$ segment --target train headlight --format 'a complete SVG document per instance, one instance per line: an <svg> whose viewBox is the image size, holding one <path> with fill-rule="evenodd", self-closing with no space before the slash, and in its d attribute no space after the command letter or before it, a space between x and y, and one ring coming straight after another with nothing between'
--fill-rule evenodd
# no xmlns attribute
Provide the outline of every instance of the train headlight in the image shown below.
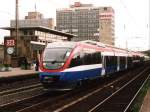
<svg viewBox="0 0 150 112"><path fill-rule="evenodd" d="M61 63L61 66L65 65L63 64L65 63Z"/></svg>
<svg viewBox="0 0 150 112"><path fill-rule="evenodd" d="M43 63L43 66L46 66L46 63Z"/></svg>
<svg viewBox="0 0 150 112"><path fill-rule="evenodd" d="M46 76L45 75L44 79L47 80L50 78Z"/></svg>
<svg viewBox="0 0 150 112"><path fill-rule="evenodd" d="M54 77L50 77L46 76L43 78L43 82L50 83L54 81L53 78Z"/></svg>

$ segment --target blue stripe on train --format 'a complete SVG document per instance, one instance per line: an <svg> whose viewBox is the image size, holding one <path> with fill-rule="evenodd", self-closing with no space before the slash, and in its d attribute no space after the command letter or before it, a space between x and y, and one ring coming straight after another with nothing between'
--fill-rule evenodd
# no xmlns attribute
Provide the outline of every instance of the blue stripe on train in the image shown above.
<svg viewBox="0 0 150 112"><path fill-rule="evenodd" d="M125 70L125 66L127 65L123 64L121 65L120 66L120 71L123 70Z"/></svg>
<svg viewBox="0 0 150 112"><path fill-rule="evenodd" d="M117 66L109 66L105 68L105 72L106 74L110 74L116 72L117 72Z"/></svg>
<svg viewBox="0 0 150 112"><path fill-rule="evenodd" d="M65 72L64 76L60 78L62 79L60 80L66 80L75 81L81 79L81 80L85 79L94 78L98 76L101 76L101 68L96 68L98 69L93 69L84 71L80 71L70 72Z"/></svg>
<svg viewBox="0 0 150 112"><path fill-rule="evenodd" d="M60 80L63 81L70 81L68 82L72 81L70 82L74 81L72 82L79 80L81 80L89 78L94 78L101 75L101 68L96 68L98 69L93 69L84 71L80 71L66 72L56 72L52 73L46 72L41 72L40 74L40 78L42 81L45 76L50 76L59 75L60 76Z"/></svg>
<svg viewBox="0 0 150 112"><path fill-rule="evenodd" d="M117 66L107 66L105 69L105 73L108 74L114 73L117 72ZM121 64L123 65L120 65L120 70L119 71L125 70L126 69L126 65L125 64Z"/></svg>

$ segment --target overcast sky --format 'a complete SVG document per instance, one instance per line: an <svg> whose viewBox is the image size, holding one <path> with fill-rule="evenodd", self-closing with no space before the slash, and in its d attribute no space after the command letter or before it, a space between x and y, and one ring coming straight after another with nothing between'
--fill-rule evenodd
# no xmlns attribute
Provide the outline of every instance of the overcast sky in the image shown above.
<svg viewBox="0 0 150 112"><path fill-rule="evenodd" d="M127 42L128 47L131 48L143 49L148 48L148 45L150 42L148 39L149 33L149 7L150 5L149 0L80 0L83 3L91 3L95 5L93 6L111 6L114 8L115 12L115 31L116 45L121 47L125 47ZM49 18L56 18L56 9L59 8L68 8L69 4L73 4L74 2L75 1L79 1L79 0L19 0L19 19L24 19L24 15L25 17L29 11L35 11L35 3L36 5L36 10L44 14L44 17ZM11 19L15 19L15 0L3 0L3 2L1 2L0 9L0 27L4 27L9 26L10 22ZM3 36L5 35L9 35L8 32L4 31L5 30L0 30L0 42L4 41L3 40Z"/></svg>

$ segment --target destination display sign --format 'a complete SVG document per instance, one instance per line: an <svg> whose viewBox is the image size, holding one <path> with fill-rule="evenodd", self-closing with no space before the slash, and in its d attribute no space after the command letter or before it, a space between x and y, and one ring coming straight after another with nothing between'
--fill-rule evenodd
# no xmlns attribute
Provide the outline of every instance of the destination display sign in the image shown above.
<svg viewBox="0 0 150 112"><path fill-rule="evenodd" d="M8 47L15 46L15 40L13 39L8 39L6 40L5 41L5 46Z"/></svg>

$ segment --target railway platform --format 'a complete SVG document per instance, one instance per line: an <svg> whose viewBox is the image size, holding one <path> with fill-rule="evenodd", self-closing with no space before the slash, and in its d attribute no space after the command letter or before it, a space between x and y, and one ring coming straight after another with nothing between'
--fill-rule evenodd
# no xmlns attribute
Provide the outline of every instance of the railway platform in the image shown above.
<svg viewBox="0 0 150 112"><path fill-rule="evenodd" d="M11 71L0 72L0 78L4 78L13 77L27 75L39 73L37 71L36 72L32 66L30 70L23 70L20 68L12 68Z"/></svg>
<svg viewBox="0 0 150 112"><path fill-rule="evenodd" d="M150 87L144 99L143 103L141 107L140 112L150 112Z"/></svg>

